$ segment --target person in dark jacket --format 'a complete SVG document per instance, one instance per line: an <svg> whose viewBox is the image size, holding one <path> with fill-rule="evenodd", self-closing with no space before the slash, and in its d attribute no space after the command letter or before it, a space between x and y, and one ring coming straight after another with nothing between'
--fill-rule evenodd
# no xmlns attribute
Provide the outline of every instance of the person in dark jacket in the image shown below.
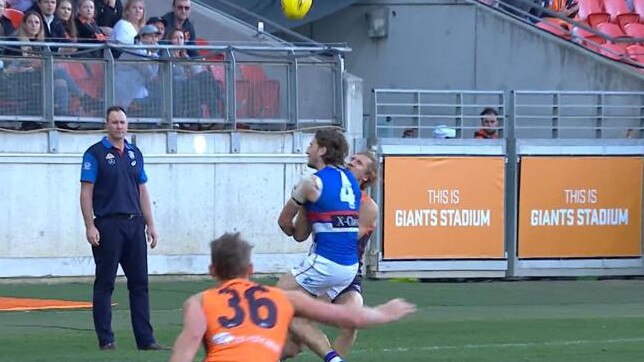
<svg viewBox="0 0 644 362"><path fill-rule="evenodd" d="M189 18L191 5L191 0L173 0L172 7L173 7L173 11L167 13L162 17L166 20L167 24L163 38L168 38L172 34L175 29L179 29L183 31L186 41L186 45L195 45L196 41L196 33L194 27ZM190 58L194 58L199 57L198 51L194 50L188 50L188 54Z"/></svg>
<svg viewBox="0 0 644 362"><path fill-rule="evenodd" d="M56 10L56 0L38 0L29 11L37 12L44 20L43 28L46 41L63 42L67 42L66 35L66 30L60 18L55 14Z"/></svg>
<svg viewBox="0 0 644 362"><path fill-rule="evenodd" d="M102 31L105 35L109 36L113 27L122 17L123 13L123 6L121 0L94 0L95 8L95 18L96 22Z"/></svg>
<svg viewBox="0 0 644 362"><path fill-rule="evenodd" d="M13 35L16 29L14 28L10 19L9 19L3 14L6 7L6 0L0 0L0 38L5 38Z"/></svg>

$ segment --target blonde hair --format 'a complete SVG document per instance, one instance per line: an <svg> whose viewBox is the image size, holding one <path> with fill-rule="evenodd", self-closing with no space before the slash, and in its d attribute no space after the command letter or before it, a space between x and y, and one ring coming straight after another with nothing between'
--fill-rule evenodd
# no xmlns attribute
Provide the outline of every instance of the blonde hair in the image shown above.
<svg viewBox="0 0 644 362"><path fill-rule="evenodd" d="M143 14L140 20L136 23L132 22L132 23L138 31L141 27L145 25L146 13L145 8L146 8L144 0L126 0L128 1L124 4L123 11L123 18L127 20L130 13L131 8L137 3L139 3L139 2L143 4Z"/></svg>
<svg viewBox="0 0 644 362"><path fill-rule="evenodd" d="M360 188L363 190L375 183L378 179L378 170L379 166L378 161L374 153L369 151L363 151L355 154L358 155L362 155L366 156L369 160L369 164L366 168L365 176L367 176L367 181L360 180Z"/></svg>

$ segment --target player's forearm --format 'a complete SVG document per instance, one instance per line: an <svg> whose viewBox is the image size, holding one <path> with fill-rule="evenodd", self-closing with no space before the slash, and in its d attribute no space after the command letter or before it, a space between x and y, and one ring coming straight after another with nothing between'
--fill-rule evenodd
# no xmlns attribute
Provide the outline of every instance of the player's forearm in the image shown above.
<svg viewBox="0 0 644 362"><path fill-rule="evenodd" d="M311 232L311 227L307 217L306 216L305 211L302 207L297 214L295 218L293 233L293 238L298 241L302 241L306 240L309 236Z"/></svg>
<svg viewBox="0 0 644 362"><path fill-rule="evenodd" d="M291 221L284 221L280 219L279 221L278 219L278 224L282 231L288 236L293 236L294 230L293 222Z"/></svg>
<svg viewBox="0 0 644 362"><path fill-rule="evenodd" d="M170 358L170 362L192 362L200 346L200 340L195 340L188 335L183 331L178 338L173 348L172 354Z"/></svg>
<svg viewBox="0 0 644 362"><path fill-rule="evenodd" d="M295 229L293 220L299 209L299 207L293 200L289 200L284 206L278 218L278 224L283 232L288 236L293 236Z"/></svg>
<svg viewBox="0 0 644 362"><path fill-rule="evenodd" d="M390 321L390 319L380 311L374 308L364 307L354 314L355 318L352 322L355 324L347 327L352 328L363 328L367 327L386 323Z"/></svg>

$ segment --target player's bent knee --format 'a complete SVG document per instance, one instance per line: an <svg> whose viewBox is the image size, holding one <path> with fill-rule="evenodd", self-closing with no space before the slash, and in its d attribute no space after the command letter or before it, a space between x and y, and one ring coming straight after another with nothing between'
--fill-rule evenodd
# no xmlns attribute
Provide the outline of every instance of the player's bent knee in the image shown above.
<svg viewBox="0 0 644 362"><path fill-rule="evenodd" d="M339 295L333 302L336 304L350 305L352 306L361 307L363 304L363 298L361 294L355 291L349 291Z"/></svg>

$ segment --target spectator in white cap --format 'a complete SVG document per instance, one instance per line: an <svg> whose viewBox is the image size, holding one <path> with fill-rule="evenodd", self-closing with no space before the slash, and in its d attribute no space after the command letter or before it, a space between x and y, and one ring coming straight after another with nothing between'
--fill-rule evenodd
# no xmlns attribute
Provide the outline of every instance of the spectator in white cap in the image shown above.
<svg viewBox="0 0 644 362"><path fill-rule="evenodd" d="M434 138L439 139L452 139L456 137L456 129L449 127L445 125L440 125L435 128L433 132Z"/></svg>

